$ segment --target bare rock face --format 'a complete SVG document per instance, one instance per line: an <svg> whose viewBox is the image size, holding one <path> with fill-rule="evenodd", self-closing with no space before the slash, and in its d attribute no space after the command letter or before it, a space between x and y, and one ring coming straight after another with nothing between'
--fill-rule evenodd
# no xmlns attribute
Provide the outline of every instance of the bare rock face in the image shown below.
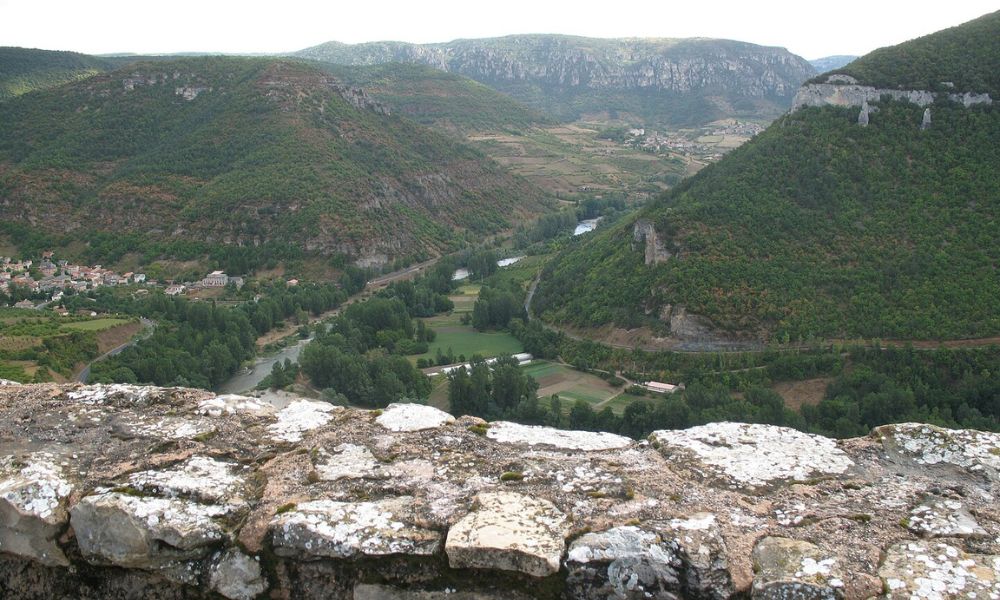
<svg viewBox="0 0 1000 600"><path fill-rule="evenodd" d="M71 523L76 534L81 552L90 560L130 568L160 568L176 562L200 558L206 555L211 547L224 539L224 531L212 518L223 514L218 509L180 500L134 496L109 491L86 497L73 507Z"/></svg>
<svg viewBox="0 0 1000 600"><path fill-rule="evenodd" d="M223 553L213 565L209 581L211 588L223 596L232 600L251 600L259 595L267 589L267 584L262 575L259 560L248 556L238 549L231 549Z"/></svg>
<svg viewBox="0 0 1000 600"><path fill-rule="evenodd" d="M644 259L647 266L661 263L666 261L673 255L666 248L651 222L641 219L633 225L633 239L635 243L644 243Z"/></svg>
<svg viewBox="0 0 1000 600"><path fill-rule="evenodd" d="M567 529L566 516L550 502L510 492L482 493L476 497L477 509L467 515L449 530L446 546L449 562L454 568L490 568L519 572L538 577L551 575L557 572L564 552Z"/></svg>
<svg viewBox="0 0 1000 600"><path fill-rule="evenodd" d="M0 387L0 598L162 599L201 598L465 599L472 600L574 599L901 598L992 598L1000 593L1000 434L908 423L879 427L869 437L837 441L769 425L717 423L680 431L657 431L649 441L453 416L424 406L395 405L379 413L298 399L279 412L254 399L179 388L5 384Z"/></svg>
<svg viewBox="0 0 1000 600"><path fill-rule="evenodd" d="M768 537L759 541L754 550L753 557L757 575L753 588L753 598L774 600L793 598L824 600L835 600L844 586L844 576L842 572L842 560L835 556L828 556L817 546L808 542L780 537Z"/></svg>
<svg viewBox="0 0 1000 600"><path fill-rule="evenodd" d="M829 83L808 84L801 87L795 96L792 107L793 112L804 107L843 106L862 106L864 102L876 103L884 96L901 101L907 101L924 108L935 101L937 94L926 90L904 90L879 88L851 83L837 82ZM967 108L980 105L991 106L994 100L986 93L982 94L967 92L965 93L952 93L944 95L951 101L960 103Z"/></svg>

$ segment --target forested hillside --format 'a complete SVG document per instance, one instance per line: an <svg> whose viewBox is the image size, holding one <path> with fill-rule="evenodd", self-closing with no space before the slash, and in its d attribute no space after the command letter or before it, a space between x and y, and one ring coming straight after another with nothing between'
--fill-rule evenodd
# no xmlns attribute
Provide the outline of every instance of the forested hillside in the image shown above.
<svg viewBox="0 0 1000 600"><path fill-rule="evenodd" d="M448 73L423 65L396 63L368 66L350 66L327 63L317 64L344 82L364 88L373 97L420 124L448 129L463 133L485 131L521 131L534 125L550 123L552 119L525 107L508 96L464 76Z"/></svg>
<svg viewBox="0 0 1000 600"><path fill-rule="evenodd" d="M111 69L113 65L112 61L75 52L53 51L13 47L0 47L0 102L32 91L54 87L61 84L86 78Z"/></svg>
<svg viewBox="0 0 1000 600"><path fill-rule="evenodd" d="M137 64L76 83L0 104L0 216L4 221L88 241L101 232L142 233L144 241L181 240L250 246L289 241L297 248L323 254L342 254L372 260L439 252L499 230L542 210L547 200L539 190L510 174L479 152L394 114L360 89L348 86L323 71L298 61L212 57Z"/></svg>
<svg viewBox="0 0 1000 600"><path fill-rule="evenodd" d="M766 132L660 198L634 219L566 251L548 267L536 296L536 310L552 321L587 326L611 323L626 327L648 325L661 334L687 335L670 329L681 307L717 336L791 341L843 337L919 339L988 337L1000 333L1000 225L996 219L1000 203L1000 146L1000 110L995 106L964 107L941 97L930 107L931 123L924 123L924 108L906 102L878 101L866 127L859 125L859 107L806 108L777 120ZM955 82L950 91L993 91L996 71L969 67L984 57L1000 57L1000 19L995 13L964 26L861 58L847 69L867 83L893 88L944 80ZM662 253L647 265L644 240L635 238L636 222L651 222ZM977 42L974 54L945 50L967 30ZM925 48L935 49L937 60L924 64ZM888 65L878 76L873 65Z"/></svg>
<svg viewBox="0 0 1000 600"><path fill-rule="evenodd" d="M883 88L893 88L990 93L996 100L1000 93L1000 55L997 51L997 36L1000 29L1000 10L961 25L912 40L896 46L879 49L835 71L853 76L861 83Z"/></svg>

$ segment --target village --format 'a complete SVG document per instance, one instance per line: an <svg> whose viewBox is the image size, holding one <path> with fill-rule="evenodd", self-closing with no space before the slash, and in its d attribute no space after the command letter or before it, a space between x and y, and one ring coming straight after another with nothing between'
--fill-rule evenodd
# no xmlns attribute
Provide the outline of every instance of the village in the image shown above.
<svg viewBox="0 0 1000 600"><path fill-rule="evenodd" d="M741 144L763 131L764 126L758 123L728 119L722 119L700 129L660 132L643 128L630 128L625 133L622 145L655 153L672 152L688 155L697 155L702 159L711 161L718 160L727 151Z"/></svg>
<svg viewBox="0 0 1000 600"><path fill-rule="evenodd" d="M130 272L116 272L99 264L91 266L72 264L68 260L55 259L53 251L43 252L40 262L29 259L21 260L0 256L0 293L20 299L13 304L19 308L40 308L59 301L66 294L80 293L102 287L134 285L163 288L166 295L175 296L207 288L223 288L229 285L241 288L245 280L238 276L230 276L222 271L213 271L199 281L178 283L171 280L161 281L149 279L144 273Z"/></svg>

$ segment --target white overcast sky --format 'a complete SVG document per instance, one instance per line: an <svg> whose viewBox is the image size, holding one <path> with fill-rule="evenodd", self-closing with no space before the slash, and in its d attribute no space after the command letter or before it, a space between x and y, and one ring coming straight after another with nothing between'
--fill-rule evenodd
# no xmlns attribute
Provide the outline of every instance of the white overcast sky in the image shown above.
<svg viewBox="0 0 1000 600"><path fill-rule="evenodd" d="M297 0L0 0L0 46L18 46L92 53L166 53L190 51L239 53L291 51L333 40L349 43L382 40L432 42L523 33L557 33L601 37L711 37L732 39L783 47L809 59L836 54L860 54L949 27L1000 9L1000 0L953 0L942 2L923 2L887 0L607 0L599 2L588 0L363 0L312 2Z"/></svg>

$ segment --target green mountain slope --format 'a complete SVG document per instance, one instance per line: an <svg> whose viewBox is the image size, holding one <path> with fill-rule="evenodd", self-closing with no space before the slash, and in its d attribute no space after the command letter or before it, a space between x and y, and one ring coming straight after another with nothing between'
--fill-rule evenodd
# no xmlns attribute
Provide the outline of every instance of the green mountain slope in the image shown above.
<svg viewBox="0 0 1000 600"><path fill-rule="evenodd" d="M364 88L372 97L421 124L465 133L487 131L519 131L552 121L547 117L526 107L513 99L469 78L418 64L391 63L371 66L350 66L327 63L316 63L345 83Z"/></svg>
<svg viewBox="0 0 1000 600"><path fill-rule="evenodd" d="M79 53L43 50L14 47L0 47L0 102L32 91L54 87L65 83L82 79L112 69L114 65L112 61Z"/></svg>
<svg viewBox="0 0 1000 600"><path fill-rule="evenodd" d="M399 42L378 42L350 45L333 42L299 51L296 56L341 64L368 65L396 62L421 64L468 77L507 94L530 107L567 122L583 117L622 118L653 125L681 125L700 124L727 117L775 118L788 107L798 85L816 72L808 62L782 48L770 48L736 41L704 39L603 39L556 35L517 35L498 38L474 39L422 45Z"/></svg>
<svg viewBox="0 0 1000 600"><path fill-rule="evenodd" d="M567 250L549 266L538 289L535 310L551 321L586 327L612 323L626 327L649 326L660 335L702 340L744 338L790 340L849 337L916 339L988 337L1000 333L1000 144L1000 106L965 107L940 96L930 108L933 123L922 131L923 108L909 102L882 100L865 128L858 124L858 107L805 108L780 118L764 133L672 190L632 220ZM980 36L976 56L1000 56L1000 20L991 15L965 26L878 53L878 64L901 64L906 83L941 79L956 82L951 92L981 91L986 88L962 89L957 82L989 81L966 71L970 59L957 52L951 65L934 63L933 72L909 65L914 43L934 48L960 36L966 26L977 36L988 23L994 33ZM665 259L646 264L645 224L651 225ZM857 74L874 60L864 56L848 69ZM892 88L899 87L893 79L866 80Z"/></svg>
<svg viewBox="0 0 1000 600"><path fill-rule="evenodd" d="M387 111L358 88L348 87L316 68L296 61L213 57L140 64L66 86L0 104L0 218L86 239L89 232L143 233L145 238L250 245L278 242L325 254L347 254L362 258L394 257L445 250L467 235L478 237L510 226L512 221L538 213L548 201L540 191L510 174L475 150Z"/></svg>
<svg viewBox="0 0 1000 600"><path fill-rule="evenodd" d="M1000 10L961 25L915 39L893 47L879 49L833 72L854 76L861 83L882 88L896 87L940 91L960 90L964 92L990 93L995 99L1000 95L1000 55L997 51L997 34L1000 29Z"/></svg>

